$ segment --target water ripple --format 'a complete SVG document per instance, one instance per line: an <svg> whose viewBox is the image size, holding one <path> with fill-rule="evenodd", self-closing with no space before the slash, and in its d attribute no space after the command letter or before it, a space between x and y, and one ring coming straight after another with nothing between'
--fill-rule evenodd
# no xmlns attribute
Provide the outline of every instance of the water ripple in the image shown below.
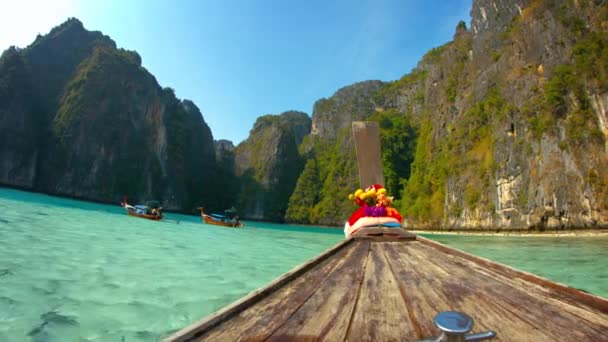
<svg viewBox="0 0 608 342"><path fill-rule="evenodd" d="M28 338L33 341L144 341L157 340L205 316L256 289L297 265L311 258L342 239L343 235L311 230L307 231L282 230L280 226L251 223L256 229L233 230L204 225L199 217L170 214L170 220L155 222L129 217L119 207L87 203L0 188L0 205L10 209L3 211L3 219L12 222L10 227L0 222L0 327L0 341L21 341ZM289 248L280 246L288 240ZM30 215L41 212L48 215Z"/></svg>

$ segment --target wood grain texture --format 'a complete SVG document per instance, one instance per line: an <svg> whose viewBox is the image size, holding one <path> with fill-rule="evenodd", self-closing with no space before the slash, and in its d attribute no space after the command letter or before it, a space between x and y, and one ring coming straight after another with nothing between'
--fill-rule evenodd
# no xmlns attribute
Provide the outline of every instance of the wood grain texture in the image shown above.
<svg viewBox="0 0 608 342"><path fill-rule="evenodd" d="M405 303L399 290L399 286L389 266L389 261L385 256L383 243L372 242L371 247L359 296L347 337L348 341L404 341L416 339L417 334L409 318Z"/></svg>
<svg viewBox="0 0 608 342"><path fill-rule="evenodd" d="M409 320L414 331L416 331L418 339L427 338L438 335L438 332L432 321L436 314L442 311L446 311L453 310L453 307L438 288L441 283L437 277L426 269L426 260L418 258L411 253L411 249L416 247L417 243L411 243L405 244L397 242L386 242L384 248L387 259L390 260L390 268L399 285L399 290L403 298L405 305L405 310L408 314Z"/></svg>
<svg viewBox="0 0 608 342"><path fill-rule="evenodd" d="M355 233L352 237L357 240L384 241L412 241L416 240L416 235L408 232L403 229L397 228L375 227L364 227Z"/></svg>
<svg viewBox="0 0 608 342"><path fill-rule="evenodd" d="M268 313L279 312L279 317L290 314L283 306L291 302L301 303L306 300L309 295L314 292L322 281L338 266L344 262L353 251L352 244L354 240L346 239L323 253L275 280L265 287L254 292L210 316L183 329L168 337L163 341L189 341L198 340L206 337L213 339L215 335L230 337L231 336L252 334L257 321L251 320L251 316L255 316L257 312L263 312L268 309ZM268 314L259 314L260 323L271 318ZM314 267L314 272L309 271ZM216 327L222 325L221 329Z"/></svg>
<svg viewBox="0 0 608 342"><path fill-rule="evenodd" d="M394 259L393 270L401 280L400 284L413 320L418 323L422 334L428 336L429 331L434 329L429 307L441 311L447 308L468 313L475 321L475 331L490 330L496 331L500 341L547 340L547 341L572 340L601 341L608 330L608 317L599 312L553 299L542 287L512 279L496 272L490 271L470 261L450 254L442 253L427 245L417 243L406 246L399 244L387 245L387 256ZM417 261L416 269L412 268L411 260ZM410 277L416 278L415 282L407 281Z"/></svg>
<svg viewBox="0 0 608 342"><path fill-rule="evenodd" d="M483 268L497 272L511 278L516 278L526 282L536 284L548 289L556 290L552 293L562 300L573 303L577 305L584 304L596 309L605 314L608 314L608 299L596 296L565 285L554 282L536 275L512 268L508 266L458 250L434 241L422 237L418 237L418 241L430 246L439 251L451 255L459 256L464 259L472 261Z"/></svg>
<svg viewBox="0 0 608 342"><path fill-rule="evenodd" d="M448 310L463 311L475 320L473 332L493 330L498 334L497 341L608 341L608 300L581 292L536 276L456 250L420 237L416 240L399 240L398 236L391 240L358 239L354 237L275 281L266 288L255 292L199 324L193 326L174 340L247 341L407 341L433 337L440 334L432 321L437 313ZM370 233L378 233L385 235L381 229Z"/></svg>
<svg viewBox="0 0 608 342"><path fill-rule="evenodd" d="M286 285L278 292L268 297L256 305L250 307L241 313L234 319L230 320L207 335L202 336L201 340L210 341L230 341L243 339L252 340L265 340L302 306L322 285L330 276L336 278L335 271L340 269L351 260L353 254L359 255L368 249L364 246L352 246L352 248L347 248L334 258L329 259L326 263L315 268L315 272L309 272L299 277L292 283Z"/></svg>
<svg viewBox="0 0 608 342"><path fill-rule="evenodd" d="M383 170L381 161L380 132L379 127L377 122L364 122L352 122L352 132L355 145L360 184L361 188L364 189L375 183L384 184Z"/></svg>
<svg viewBox="0 0 608 342"><path fill-rule="evenodd" d="M370 242L364 241L352 248L356 249L343 264L333 272L322 285L294 315L289 318L273 335L273 339L292 339L299 336L321 340L334 341L343 340L350 322L368 260Z"/></svg>

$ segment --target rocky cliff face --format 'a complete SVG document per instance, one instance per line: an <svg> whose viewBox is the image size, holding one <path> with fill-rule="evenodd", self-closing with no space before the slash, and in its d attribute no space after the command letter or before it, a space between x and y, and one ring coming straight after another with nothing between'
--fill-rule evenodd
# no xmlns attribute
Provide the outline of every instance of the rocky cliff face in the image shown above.
<svg viewBox="0 0 608 342"><path fill-rule="evenodd" d="M420 135L411 177L407 182L402 210L407 213L411 224L449 228L526 229L534 228L595 227L607 224L607 171L605 117L606 76L607 66L605 57L607 6L602 3L587 1L554 2L550 1L475 1L473 5L472 29L459 31L452 42L427 54L414 73L424 73L425 77L384 98L388 104L405 113L415 107L410 99L398 100L414 89L424 88L424 104L412 113L418 118Z"/></svg>
<svg viewBox="0 0 608 342"><path fill-rule="evenodd" d="M384 83L380 81L364 81L340 89L331 97L327 99L320 99L314 104L311 135L327 140L335 141L338 137L338 133L345 129L349 129L352 121L358 121L366 118L375 110L375 105L371 99L370 95L377 91Z"/></svg>
<svg viewBox="0 0 608 342"><path fill-rule="evenodd" d="M39 128L30 100L33 95L30 72L22 55L15 48L11 48L2 54L0 58L0 126L7 128L1 130L0 141L0 182L30 189L34 184L37 156L36 139L37 141Z"/></svg>
<svg viewBox="0 0 608 342"><path fill-rule="evenodd" d="M231 141L222 139L214 142L217 167L216 175L213 179L215 186L222 190L215 193L216 202L223 205L222 210L229 208L235 207L238 199L238 193L240 190L240 183L235 171L235 147ZM238 215L242 215L241 211Z"/></svg>
<svg viewBox="0 0 608 342"><path fill-rule="evenodd" d="M214 145L216 157L217 160L228 159L228 160L233 159L230 155L233 154L235 147L231 140L220 139L222 140L218 140L214 141Z"/></svg>
<svg viewBox="0 0 608 342"><path fill-rule="evenodd" d="M384 82L376 81L362 82L340 89L331 98L318 100L314 106L311 135L302 142L300 149L308 159L289 200L289 205L285 217L288 222L305 223L313 223L327 225L341 225L353 209L352 204L346 200L348 194L358 187L358 172L355 151L351 133L351 122L370 118L376 107L373 96L382 86Z"/></svg>
<svg viewBox="0 0 608 342"><path fill-rule="evenodd" d="M463 21L457 25L453 41L429 51L412 72L393 82L365 81L338 90L332 97L315 102L312 120L305 113L291 112L260 117L247 140L235 148L228 142L213 142L211 133L193 102L177 100L171 89L162 89L143 67L138 54L116 48L115 42L100 33L86 31L76 19L67 21L23 50L9 49L0 58L0 183L46 192L106 201L118 201L120 196L163 199L167 207L188 210L200 204L218 210L235 205L247 218L340 226L355 208L345 197L359 186L350 124L357 120L374 120L380 124L386 184L410 227L457 229L552 229L608 226L608 5L603 1L581 0L505 0L489 1L473 0L471 29Z"/></svg>
<svg viewBox="0 0 608 342"><path fill-rule="evenodd" d="M246 218L262 220L282 221L286 210L288 198L292 192L297 178L303 166L303 161L298 151L298 147L306 134L310 133L311 119L306 113L291 111L276 115L268 115L258 118L248 138L236 147L234 154L236 175L240 180L241 188L239 192L238 208Z"/></svg>
<svg viewBox="0 0 608 342"><path fill-rule="evenodd" d="M212 135L199 110L191 101L177 99L171 89L161 89L154 77L141 66L141 60L137 53L116 48L115 43L98 32L88 32L77 19L71 19L44 36L39 36L32 45L23 50L9 49L0 60L0 97L0 130L4 142L0 148L0 181L5 184L61 195L100 201L118 202L123 195L134 201L150 199L161 199L165 208L189 211L197 204L215 202L210 189L216 189L213 179L218 173Z"/></svg>
<svg viewBox="0 0 608 342"><path fill-rule="evenodd" d="M328 192L328 184L338 183L341 187L354 188L356 175L348 177L346 169L352 169L347 158L353 158L349 132L343 131L353 118L380 121L383 141L383 164L392 176L392 191L399 192L397 204L404 213L410 226L455 229L549 229L604 226L608 224L608 175L606 110L608 85L608 6L602 1L480 1L473 1L471 29L463 22L458 24L453 41L428 52L413 71L397 81L386 84L372 83L375 88L357 94L354 101L341 96L316 102L311 138L304 141L312 156L299 179L286 216L292 221L337 224L353 210L330 198L343 195L339 187ZM318 179L324 190L311 194L309 179ZM341 143L334 145L342 133Z"/></svg>

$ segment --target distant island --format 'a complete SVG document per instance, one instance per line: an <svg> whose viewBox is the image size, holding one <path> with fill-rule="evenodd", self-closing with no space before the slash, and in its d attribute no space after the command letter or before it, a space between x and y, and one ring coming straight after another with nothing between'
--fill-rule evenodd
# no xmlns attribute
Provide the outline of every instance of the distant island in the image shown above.
<svg viewBox="0 0 608 342"><path fill-rule="evenodd" d="M126 196L133 202L151 199L161 200L164 208L193 214L200 205L213 211L235 206L243 219L335 226L341 226L354 208L346 196L359 186L351 128L351 121L372 120L380 123L385 184L410 229L529 231L608 228L608 5L602 2L513 1L499 0L489 7L484 1L473 0L471 27L458 22L452 41L425 53L415 69L394 82L364 81L341 88L330 97L316 100L312 114L293 111L259 117L246 140L236 146L227 140L215 139L194 102L177 98L172 88L163 88L141 64L139 53L118 48L112 39L100 32L86 30L78 19L71 18L25 48L8 48L0 58L0 184L29 190L117 204Z"/></svg>

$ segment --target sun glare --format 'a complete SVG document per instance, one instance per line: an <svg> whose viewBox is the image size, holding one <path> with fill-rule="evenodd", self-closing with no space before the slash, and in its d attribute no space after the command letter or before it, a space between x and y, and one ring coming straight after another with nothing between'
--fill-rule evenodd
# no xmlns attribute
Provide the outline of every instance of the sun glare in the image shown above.
<svg viewBox="0 0 608 342"><path fill-rule="evenodd" d="M0 52L13 45L23 48L32 43L38 34L45 34L49 32L51 28L63 22L69 17L76 16L77 4L75 0L58 0L48 1L22 0L18 1L10 0L2 0L0 16Z"/></svg>

